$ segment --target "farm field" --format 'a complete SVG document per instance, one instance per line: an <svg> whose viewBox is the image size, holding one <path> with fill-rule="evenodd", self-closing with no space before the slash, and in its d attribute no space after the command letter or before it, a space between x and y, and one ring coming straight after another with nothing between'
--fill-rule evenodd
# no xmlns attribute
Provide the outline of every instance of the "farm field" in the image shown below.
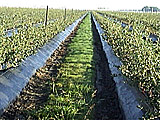
<svg viewBox="0 0 160 120"><path fill-rule="evenodd" d="M154 107L150 110L150 112L148 113L158 117L159 115L159 100L160 95L159 97L160 88L159 90L160 78L160 72L159 68L160 66L159 62L160 58L160 49L159 44L160 46L159 38L156 39L158 40L154 43L149 37L149 33L154 35L154 33L145 29L148 26L142 25L138 25L132 24L133 30L130 30L128 25L124 28L120 26L122 25L108 19L96 13L94 13L94 14L101 25L101 26L105 31L104 36L103 34L105 40L111 45L116 54L121 60L123 64L119 69L121 69L122 73L129 79L131 79L131 83L135 86L143 93L147 96L147 103ZM144 38L143 34L144 36L145 34L145 40Z"/></svg>
<svg viewBox="0 0 160 120"><path fill-rule="evenodd" d="M0 37L1 41L0 48L1 48L0 53L0 70L4 70L9 68L18 66L19 63L28 56L32 54L36 53L37 49L43 46L43 45L57 34L62 31L69 25L75 21L77 19L85 13L82 11L77 11L67 10L67 13L65 14L64 10L52 10L54 9L49 10L48 17L48 23L46 27L44 26L45 22L45 14L46 10L45 9L41 9L13 8L0 8L1 19L0 20L0 32L1 36Z"/></svg>
<svg viewBox="0 0 160 120"><path fill-rule="evenodd" d="M125 120L125 112L120 99L119 98L118 83L114 78L119 74L113 74L111 68L112 68L105 52L105 46L103 46L101 40L107 42L111 47L115 55L120 61L121 65L116 67L125 79L125 83L134 88L140 94L141 98L138 102L143 103L136 107L143 112L143 114L140 119L147 120L159 120L160 116L160 62L160 14L123 12L99 11L62 10L58 9L49 9L47 21L47 25L45 25L46 11L45 9L13 8L2 7L0 10L0 61L0 67L1 77L7 72L20 66L22 62L28 57L36 54L38 50L51 41L58 34L65 30L65 28L81 17L86 14L84 18L72 32L59 46L47 60L44 66L36 70L26 86L15 100L9 104L0 118L1 120L21 119L54 120ZM99 34L97 26L94 22L93 17L98 22L103 31L103 34Z"/></svg>

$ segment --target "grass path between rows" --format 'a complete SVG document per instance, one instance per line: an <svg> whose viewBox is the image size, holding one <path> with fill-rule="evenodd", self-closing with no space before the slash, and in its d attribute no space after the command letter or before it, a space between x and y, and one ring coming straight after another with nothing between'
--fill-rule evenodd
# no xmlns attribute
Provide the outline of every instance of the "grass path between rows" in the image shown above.
<svg viewBox="0 0 160 120"><path fill-rule="evenodd" d="M52 86L54 86L51 88L54 92L50 94L49 99L47 103L44 108L39 110L36 114L39 119L43 119L62 120L79 120L92 119L92 109L94 105L93 99L94 87L93 80L94 76L94 72L93 51L93 40L91 28L91 24L90 13L83 21L80 26L76 33L75 38L74 36L71 40L72 42L68 45L68 49L67 54L63 60L56 79Z"/></svg>

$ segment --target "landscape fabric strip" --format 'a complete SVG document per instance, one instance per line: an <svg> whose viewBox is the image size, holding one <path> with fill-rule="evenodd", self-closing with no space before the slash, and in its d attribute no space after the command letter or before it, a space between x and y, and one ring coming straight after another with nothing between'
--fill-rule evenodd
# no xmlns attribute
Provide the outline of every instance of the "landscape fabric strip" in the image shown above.
<svg viewBox="0 0 160 120"><path fill-rule="evenodd" d="M46 60L47 60L52 53L58 48L59 44L63 41L69 36L79 23L86 15L87 14L85 14L77 20L71 25L66 28L65 30L58 34L41 48L37 51L37 53L28 57L16 68L7 70L7 71L0 75L0 115L2 114L4 110L9 104L11 102L18 96L21 91L26 85L28 82L30 78L36 71L38 69L44 65Z"/></svg>
<svg viewBox="0 0 160 120"><path fill-rule="evenodd" d="M59 68L57 77L55 81L53 82L52 89L53 92L50 94L49 99L47 103L44 108L39 110L36 114L39 119L49 119L49 118L61 120L78 120L91 119L92 109L94 104L93 101L92 94L94 93L93 76L94 71L93 68L93 41L91 27L90 15L88 15L83 21L80 25L80 26L76 33L75 37L71 39L72 42L68 45L67 52L68 52L63 61L63 63L61 63L61 67Z"/></svg>
<svg viewBox="0 0 160 120"><path fill-rule="evenodd" d="M124 120L124 114L121 106L120 106L117 92L115 80L114 82L113 77L110 70L108 61L105 52L104 52L101 40L95 24L93 20L93 17L91 17L92 25L93 36L94 42L93 41L94 46L94 50L95 70L95 82L96 96L95 101L94 116L94 120Z"/></svg>
<svg viewBox="0 0 160 120"><path fill-rule="evenodd" d="M110 69L113 76L113 79L116 83L117 90L119 99L125 115L126 120L137 120L142 117L143 113L137 106L140 104L138 100L137 99L139 96L135 94L137 92L127 84L125 82L124 83L125 79L121 73L116 66L120 66L121 64L120 60L115 56L111 46L109 46L107 42L103 40L102 36L100 36L103 48L104 51L108 60L109 66ZM95 23L97 29L100 35L102 35L104 32L100 25L93 16L93 19Z"/></svg>

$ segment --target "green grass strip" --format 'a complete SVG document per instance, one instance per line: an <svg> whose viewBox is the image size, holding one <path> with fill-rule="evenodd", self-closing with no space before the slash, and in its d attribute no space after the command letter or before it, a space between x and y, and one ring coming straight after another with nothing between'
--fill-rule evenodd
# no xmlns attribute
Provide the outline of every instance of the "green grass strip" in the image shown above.
<svg viewBox="0 0 160 120"><path fill-rule="evenodd" d="M93 100L92 95L94 91L93 78L94 73L93 68L93 46L92 42L93 42L91 27L90 15L88 15L83 21L80 26L77 32L75 37L72 39L72 43L68 45L68 53L65 58L63 63L62 64L58 74L57 79L54 84L54 91L55 92L50 95L48 104L46 105L44 109L39 111L38 115L40 119L44 119L63 120L80 120L91 119Z"/></svg>

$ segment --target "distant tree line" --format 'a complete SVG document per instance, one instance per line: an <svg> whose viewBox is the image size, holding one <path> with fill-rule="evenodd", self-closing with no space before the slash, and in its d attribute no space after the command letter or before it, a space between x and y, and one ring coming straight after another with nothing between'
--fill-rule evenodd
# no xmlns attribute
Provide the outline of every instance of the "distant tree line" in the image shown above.
<svg viewBox="0 0 160 120"><path fill-rule="evenodd" d="M146 6L142 8L142 11L147 12L160 12L160 9L156 7L152 7Z"/></svg>

